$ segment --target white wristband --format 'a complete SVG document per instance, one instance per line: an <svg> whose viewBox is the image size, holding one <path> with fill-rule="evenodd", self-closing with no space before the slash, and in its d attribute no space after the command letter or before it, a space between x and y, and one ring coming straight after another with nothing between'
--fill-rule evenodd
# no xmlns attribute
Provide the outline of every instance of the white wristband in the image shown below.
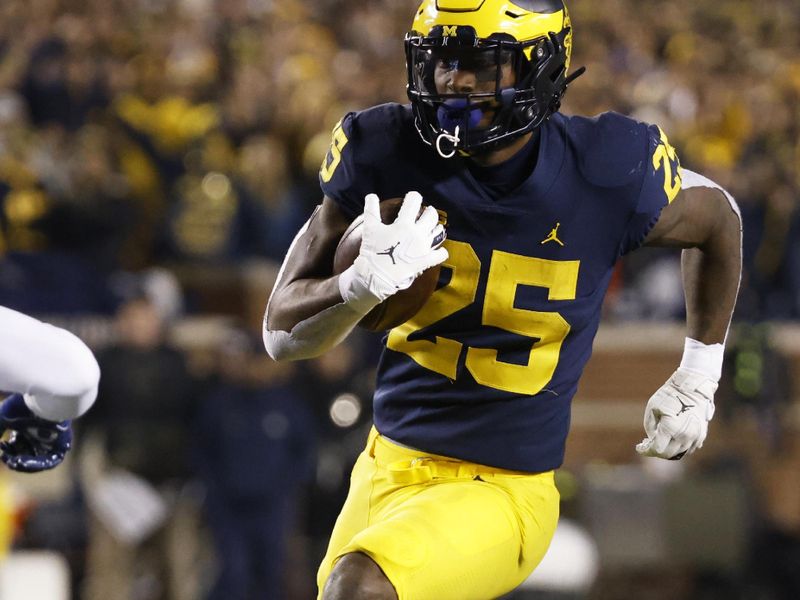
<svg viewBox="0 0 800 600"><path fill-rule="evenodd" d="M685 342L683 356L680 364L680 368L692 371L703 375L712 379L716 382L720 381L724 354L724 344L718 343L707 345L699 341L686 337Z"/></svg>

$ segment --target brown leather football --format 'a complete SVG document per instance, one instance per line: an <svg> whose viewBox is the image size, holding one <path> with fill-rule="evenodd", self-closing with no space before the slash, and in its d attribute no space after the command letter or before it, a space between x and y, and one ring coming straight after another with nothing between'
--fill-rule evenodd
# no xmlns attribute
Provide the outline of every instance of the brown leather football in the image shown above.
<svg viewBox="0 0 800 600"><path fill-rule="evenodd" d="M384 331L404 323L417 313L436 289L440 271L440 264L428 269L415 279L409 288L400 291L376 306L362 318L358 325L372 331ZM333 269L335 274L339 274L353 264L360 251L362 228L362 220L359 216L347 229L340 240L335 253ZM383 223L391 223L395 219L402 203L402 197L381 201L380 208ZM424 204L419 213L425 208Z"/></svg>

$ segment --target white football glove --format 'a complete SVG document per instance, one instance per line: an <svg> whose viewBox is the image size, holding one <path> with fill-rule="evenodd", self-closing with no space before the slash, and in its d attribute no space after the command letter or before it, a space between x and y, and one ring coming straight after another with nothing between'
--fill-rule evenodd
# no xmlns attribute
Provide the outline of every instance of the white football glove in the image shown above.
<svg viewBox="0 0 800 600"><path fill-rule="evenodd" d="M690 454L702 446L708 432L708 423L714 415L714 404L713 397L718 385L716 381L700 373L679 368L670 378L649 400L645 408L644 425L647 437L635 447L640 455L677 460L683 457L686 453Z"/></svg>
<svg viewBox="0 0 800 600"><path fill-rule="evenodd" d="M340 275L339 285L343 298L347 303L369 307L386 299L401 290L408 288L423 271L445 261L448 257L447 250L440 246L445 240L444 228L438 221L438 212L429 205L417 219L422 203L422 197L418 192L412 191L406 194L395 221L390 224L384 224L381 219L378 195L370 194L365 197L362 238L359 255L351 266Z"/></svg>

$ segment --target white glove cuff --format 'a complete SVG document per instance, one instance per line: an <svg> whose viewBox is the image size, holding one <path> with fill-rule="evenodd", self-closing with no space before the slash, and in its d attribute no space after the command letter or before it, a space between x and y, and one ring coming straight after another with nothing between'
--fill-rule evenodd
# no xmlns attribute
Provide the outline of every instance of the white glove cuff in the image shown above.
<svg viewBox="0 0 800 600"><path fill-rule="evenodd" d="M382 301L370 291L368 283L364 281L357 270L355 263L339 275L338 284L340 293L345 303L354 311L360 314L365 315L374 307Z"/></svg>
<svg viewBox="0 0 800 600"><path fill-rule="evenodd" d="M680 364L680 368L704 375L716 382L720 381L724 354L724 344L720 343L708 345L696 340L686 337L685 342L683 356Z"/></svg>

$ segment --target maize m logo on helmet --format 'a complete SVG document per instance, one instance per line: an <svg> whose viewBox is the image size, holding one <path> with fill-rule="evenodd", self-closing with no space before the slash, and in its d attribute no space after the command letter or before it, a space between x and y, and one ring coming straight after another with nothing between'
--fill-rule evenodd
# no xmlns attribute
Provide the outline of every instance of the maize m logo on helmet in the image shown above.
<svg viewBox="0 0 800 600"><path fill-rule="evenodd" d="M568 76L572 41L572 34L568 12L562 0L424 0L417 11L411 29L405 39L408 82L407 91L414 112L417 129L425 142L434 146L442 156L449 157L456 153L475 154L499 148L541 125L559 106L568 84L582 73L583 68ZM474 77L469 86L455 86L447 75L467 71Z"/></svg>

